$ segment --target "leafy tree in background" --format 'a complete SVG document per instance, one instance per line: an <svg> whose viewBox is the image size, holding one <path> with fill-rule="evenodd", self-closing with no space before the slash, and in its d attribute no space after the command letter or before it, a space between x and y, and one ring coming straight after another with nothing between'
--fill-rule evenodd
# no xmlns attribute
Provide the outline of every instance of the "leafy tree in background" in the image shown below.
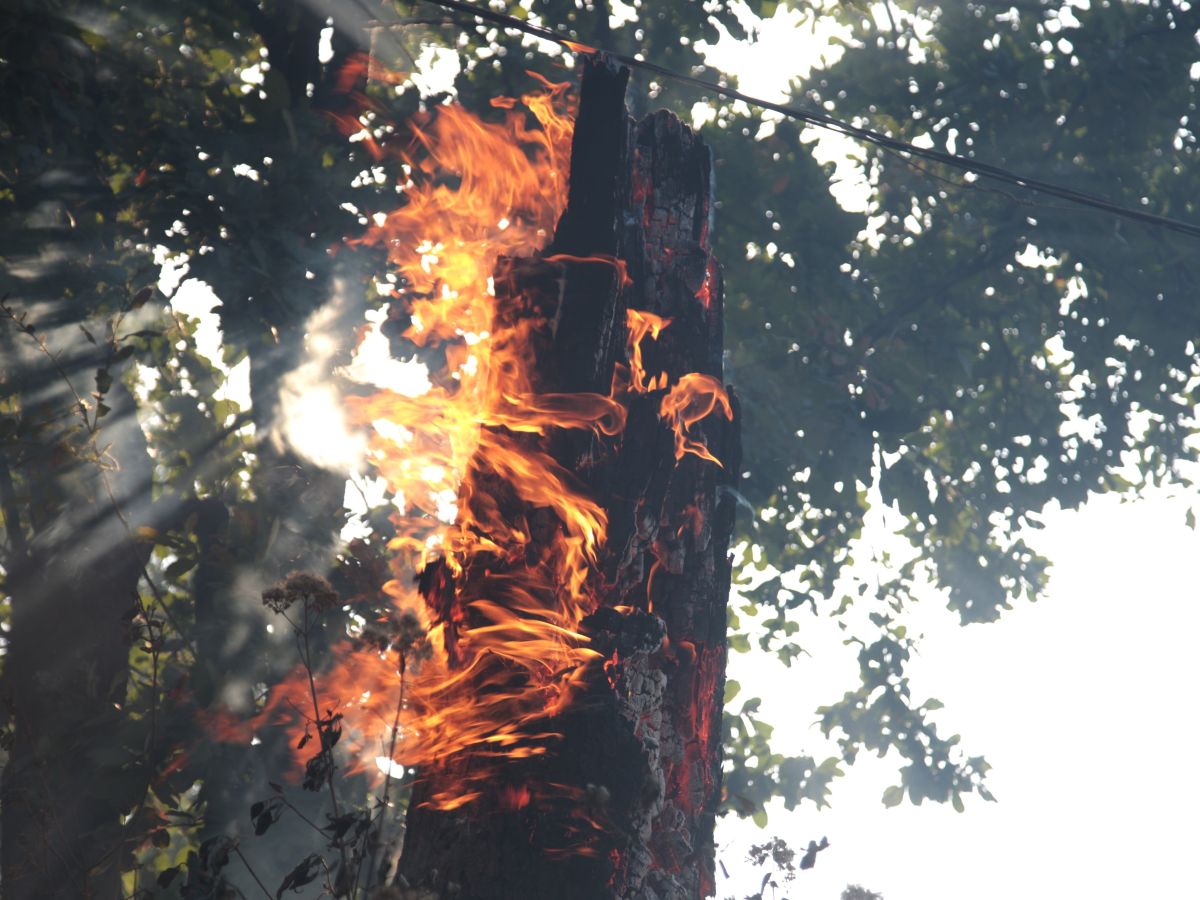
<svg viewBox="0 0 1200 900"><path fill-rule="evenodd" d="M298 364L306 316L329 297L336 264L327 249L358 226L343 208L359 168L315 92L357 44L338 40L328 67L318 63L316 47L326 16L291 4L128 7L20 4L3 19L5 271L12 320L4 332L5 593L11 598L11 641L4 672L12 738L4 782L5 896L79 896L85 882L106 897L139 848L156 847L161 866L182 856L201 822L217 833L245 814L245 793L267 776L250 753L231 754L206 742L195 715L215 699L252 711L254 684L272 681L291 665L275 661L256 598L259 589L290 568L332 558L343 491L341 481L283 450L273 434L281 378ZM167 308L154 290L156 246L187 255L188 268L218 291L226 359L207 360L196 351L193 322ZM251 410L219 397L220 368L250 358ZM237 75L273 53L270 75L253 91ZM342 272L346 292L362 288ZM135 361L155 371L138 378Z"/></svg>
<svg viewBox="0 0 1200 900"><path fill-rule="evenodd" d="M903 667L916 644L903 619L923 580L942 590L964 624L993 621L1018 598L1036 599L1044 585L1046 564L1017 535L1051 499L1072 508L1096 490L1137 490L1166 481L1190 482L1178 463L1192 459L1198 314L1191 295L1197 280L1189 239L965 179L960 174L867 149L874 234L853 240L835 260L842 278L814 293L804 284L812 265L787 266L784 253L802 260L807 215L796 201L767 204L781 229L721 236L779 247L728 273L735 292L756 287L755 274L797 287L796 302L773 305L760 317L729 315L735 359L776 376L741 380L750 431L769 413L779 436L749 453L746 493L756 507L780 511L757 521L753 537L780 568L802 565L798 581L759 588L756 601L777 613L769 639L787 659L788 612L805 605L847 621L866 606L877 634L857 633L862 685L820 711L822 729L837 736L847 762L859 751L897 749L906 764L884 801L960 800L962 792L982 788L983 759L965 758L925 720L937 702L917 703L908 690ZM843 9L855 38L840 62L811 79L798 99L909 141L921 141L1138 207L1196 220L1192 133L1196 16L1167 3L1105 3L1071 13L1051 4L896 4L891 22ZM903 532L917 553L888 582L839 597L834 586L866 510L869 483L908 519ZM743 293L746 312L785 294L778 289Z"/></svg>
<svg viewBox="0 0 1200 900"><path fill-rule="evenodd" d="M214 844L187 863L203 838L244 833L249 801L267 795L284 748L218 748L205 741L196 713L217 698L247 711L291 663L288 643L266 631L259 591L294 567L329 568L343 597L357 597L377 562L388 524L372 515L375 535L352 550L338 546L343 484L280 439L279 397L286 375L314 357L304 333L318 307L348 341L363 309L380 304L370 280L376 264L342 243L363 227L361 212L387 208L388 164L370 163L334 126L346 92L366 90L397 120L438 99L336 81L354 50L370 48L388 65L408 69L422 46L455 47L465 61L458 98L476 109L527 84L526 68L561 78L570 60L422 3L7 3L0 12L0 512L6 641L3 878L5 897L116 896L122 870L147 867L125 885L148 889L169 868L200 891ZM966 624L994 620L1017 599L1038 597L1046 569L1016 534L1051 500L1076 507L1092 492L1187 480L1179 463L1191 460L1200 312L1191 239L962 178L960 173L867 148L864 167L873 187L866 216L841 211L827 191L830 172L813 161L796 126L764 128L756 112L718 106L704 132L716 155L720 207L715 252L726 268L729 364L746 413L746 541L786 576L747 566L743 631L736 621L730 645L759 645L790 661L798 651L803 608L836 617L859 645L861 681L818 712L824 729L840 741L841 759L784 758L772 751L755 700L730 705L726 718L730 810L759 817L770 796L826 803L830 783L860 751L899 751L901 778L885 802L900 802L904 794L961 805L964 792L985 792L981 757L964 757L926 718L937 702L911 697L903 667L916 645L904 616L930 582ZM1087 10L1040 3L945 2L884 4L891 15L874 16L868 4L841 4L831 14L852 30L844 56L794 89L794 102L1131 205L1197 221L1193 134L1197 13L1172 3L1093 2ZM735 36L747 34L728 4L640 3L627 21L609 20L609 5L558 1L505 5L511 14L569 30L578 40L646 57L680 72L722 77L706 67L695 43L716 40L711 15ZM842 579L874 488L907 519L903 534L915 549L884 585L853 584ZM206 359L196 349L196 324L173 311L154 287L156 247L182 258L220 299L223 360ZM282 821L269 840L242 846L272 886L313 841ZM645 107L667 105L682 113L705 97L637 74ZM249 358L252 405L247 410L219 397L225 368ZM368 165L383 165L383 183L355 178ZM323 621L332 640L346 625L339 612ZM329 55L319 55L320 35L333 18ZM366 804L365 786L347 784L347 798ZM315 816L322 799L296 800Z"/></svg>

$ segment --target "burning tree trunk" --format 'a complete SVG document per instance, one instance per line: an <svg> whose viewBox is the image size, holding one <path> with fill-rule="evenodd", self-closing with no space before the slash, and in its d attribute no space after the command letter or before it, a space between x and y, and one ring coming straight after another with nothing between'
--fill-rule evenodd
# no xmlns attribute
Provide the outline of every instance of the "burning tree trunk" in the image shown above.
<svg viewBox="0 0 1200 900"><path fill-rule="evenodd" d="M543 445L607 514L608 535L594 572L600 603L580 627L596 659L577 673L571 701L521 731L554 735L543 753L494 765L477 745L421 770L411 807L399 871L402 883L440 895L467 898L696 898L713 892L713 825L720 794L720 720L725 668L725 627L734 500L725 489L739 469L738 427L722 385L722 296L720 270L709 253L711 157L703 143L673 115L661 111L636 124L625 114L624 95L628 72L593 61L587 65L573 141L569 201L551 244L539 258L503 262L495 277L502 316L533 316L553 324L535 337L539 394L620 396L628 415L617 443L585 429L562 429ZM433 609L452 580L435 564L422 577L422 592ZM559 526L550 510L526 509L533 543ZM462 806L443 801L483 778L487 787ZM461 594L494 570L461 574L455 587Z"/></svg>

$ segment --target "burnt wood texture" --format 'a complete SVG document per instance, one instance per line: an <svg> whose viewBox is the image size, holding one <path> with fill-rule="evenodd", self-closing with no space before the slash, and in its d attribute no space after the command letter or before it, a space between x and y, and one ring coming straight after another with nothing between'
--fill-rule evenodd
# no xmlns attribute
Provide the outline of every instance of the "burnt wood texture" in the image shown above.
<svg viewBox="0 0 1200 900"><path fill-rule="evenodd" d="M410 897L680 900L709 896L714 890L713 828L720 797L720 729L726 653L725 632L734 502L730 486L740 467L737 404L732 422L712 414L692 428L724 466L689 455L676 460L673 434L658 415L664 390L625 394L629 420L617 442L567 430L551 437L550 450L607 510L610 530L597 577L604 604L583 622L591 644L605 659L588 673L587 686L566 711L540 724L561 736L544 756L497 766L488 795L455 811L438 811L423 802L483 763L468 752L419 773L395 884ZM496 279L498 294L529 298L555 327L543 330L537 358L541 391L610 393L615 367L627 365L627 309L643 310L672 320L658 338L641 344L648 374L666 373L671 384L687 373L722 376L722 298L720 270L710 253L712 191L710 151L690 129L667 111L633 122L624 107L628 71L596 58L585 64L573 145L569 199L550 246L536 258L504 261ZM629 278L614 266L555 257L619 258ZM517 791L532 792L532 802L510 802Z"/></svg>

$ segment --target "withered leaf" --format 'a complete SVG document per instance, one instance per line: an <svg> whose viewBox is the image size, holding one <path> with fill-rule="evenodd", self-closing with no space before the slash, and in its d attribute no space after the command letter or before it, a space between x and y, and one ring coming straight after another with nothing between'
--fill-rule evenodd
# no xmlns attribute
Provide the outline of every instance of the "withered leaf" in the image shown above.
<svg viewBox="0 0 1200 900"><path fill-rule="evenodd" d="M286 875L276 893L276 900L281 900L283 893L289 889L297 892L302 887L312 882L319 873L323 860L318 854L314 853L308 856Z"/></svg>

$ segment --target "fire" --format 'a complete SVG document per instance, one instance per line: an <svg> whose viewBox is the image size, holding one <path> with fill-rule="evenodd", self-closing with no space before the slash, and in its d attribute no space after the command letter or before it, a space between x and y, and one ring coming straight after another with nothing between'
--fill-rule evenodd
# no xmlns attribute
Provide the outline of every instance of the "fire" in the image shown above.
<svg viewBox="0 0 1200 900"><path fill-rule="evenodd" d="M418 348L439 351L445 362L427 393L412 397L386 391L350 403L353 419L372 428L370 447L376 470L406 507L396 518L394 578L385 588L395 604L418 612L428 628L433 654L410 679L395 756L404 765L426 765L470 747L477 756L521 757L543 753L552 735L525 726L570 702L573 680L595 654L578 631L581 619L599 603L590 582L607 524L605 512L546 451L543 439L555 428L582 429L612 439L624 428L625 408L608 396L543 393L538 388L530 340L543 323L523 309L500 315L493 278L502 258L526 254L545 243L565 204L572 123L566 112L566 85L543 83L543 91L492 104L506 113L500 123L486 123L457 106L445 107L415 129L410 164L419 175L406 192L407 204L389 214L363 241L387 247L389 266L404 288L401 298L412 323L403 336ZM549 539L535 535L534 510L550 510L555 534ZM471 801L478 792L465 784L455 795L433 798L444 809ZM454 497L453 516L445 515L445 497ZM445 175L458 176L457 188L447 185Z"/></svg>
<svg viewBox="0 0 1200 900"><path fill-rule="evenodd" d="M667 386L667 380L664 372L647 380L643 357L642 342L647 335L655 341L672 320L648 312L632 309L628 309L627 314L628 339L626 349L629 360L630 378L629 389L635 392L651 392Z"/></svg>
<svg viewBox="0 0 1200 900"><path fill-rule="evenodd" d="M703 443L688 436L690 427L718 410L726 419L732 420L733 415L731 403L721 382L712 376L696 373L689 373L682 376L661 401L660 416L671 424L675 437L675 456L678 461L690 453L710 462L721 465L720 461L710 453Z"/></svg>
<svg viewBox="0 0 1200 900"><path fill-rule="evenodd" d="M663 392L659 415L675 434L676 459L688 454L717 461L690 429L713 411L732 417L730 404L717 378L689 373L670 386L666 373L645 373L642 340L656 340L671 321L644 311L628 310L628 363L615 372L610 395L542 391L534 357L534 340L553 331L528 297L495 282L507 259L532 254L547 242L566 203L572 125L566 84L545 83L519 100L495 99L500 121L485 121L455 105L444 106L412 123L402 158L411 174L401 207L380 216L359 243L385 248L396 297L410 323L403 335L430 369L429 389L408 394L389 389L346 399L350 417L368 432L370 463L397 500L391 575L384 589L395 611L408 611L427 630L429 655L417 665L392 652L335 646L333 664L311 683L301 668L276 689L256 722L241 725L217 716L212 726L226 738L245 738L247 729L289 723L297 746L314 726L337 719L360 766L381 756L405 766L434 766L467 749L474 759L500 761L544 754L554 745L553 717L572 702L593 669L602 674L604 661L581 632L582 620L607 600L597 567L607 529L607 512L551 454L548 440L560 429L582 430L607 443L619 441L626 421L625 395ZM464 806L488 790L488 765L477 765L458 785L428 801L444 810ZM556 788L547 784L503 787L499 805L519 809ZM629 284L623 261L609 257L548 256L545 261L610 267L622 288ZM396 152L371 144L372 152Z"/></svg>

